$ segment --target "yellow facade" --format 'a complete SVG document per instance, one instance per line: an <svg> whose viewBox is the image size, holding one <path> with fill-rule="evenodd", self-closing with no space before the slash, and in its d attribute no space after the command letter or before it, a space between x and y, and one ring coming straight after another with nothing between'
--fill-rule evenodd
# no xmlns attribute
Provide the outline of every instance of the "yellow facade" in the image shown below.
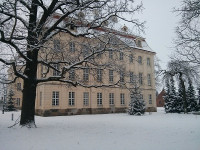
<svg viewBox="0 0 200 150"><path fill-rule="evenodd" d="M36 114L44 116L59 115L87 114L98 113L106 113L125 112L128 106L130 99L130 93L128 89L124 87L108 87L104 86L95 88L96 87L87 88L80 86L75 87L71 85L64 83L53 81L48 81L50 82L39 83L37 87L36 98L36 105L35 103ZM132 72L136 75L142 74L142 82L141 86L143 98L146 103L146 111L156 111L156 92L155 88L154 65L154 58L155 52L143 49L143 47L136 47L134 48L129 48L129 50L124 50L123 60L120 60L119 52L113 52L113 59L109 58L109 52L103 53L101 57L96 61L103 62L115 62L116 65L122 66L125 70L125 72ZM96 81L96 77L93 72L94 71L89 70L89 78L87 82L84 83L87 85L98 85L105 84L103 85L113 84L120 80L119 72L115 71L113 73L113 81L111 84L109 81L109 69L104 69L102 73L102 82L100 83ZM19 100L19 98L21 103L17 102L19 106L21 106L22 94L20 90L17 90L17 84L21 82L21 88L23 88L23 83L21 79L18 79L12 87L15 93L14 98ZM65 33L62 33L57 36L62 42L71 40L75 41L84 42L84 38L75 38L71 37ZM79 69L80 70L75 70L75 80L83 80L83 70ZM41 78L41 74L46 69L40 64L38 66L38 70L37 74L38 78ZM124 76L124 82L129 82L130 80L129 74ZM53 72L51 68L46 77L52 76ZM130 54L134 55L133 62L130 62ZM72 54L68 53L68 55L77 55L76 52ZM53 58L59 59L59 54ZM139 57L142 59L140 64L138 61ZM68 78L69 74L67 72L66 77ZM142 43L146 40L141 39ZM44 54L42 53L39 55L44 56ZM76 48L78 49L78 45ZM67 51L67 49L63 48Z"/></svg>

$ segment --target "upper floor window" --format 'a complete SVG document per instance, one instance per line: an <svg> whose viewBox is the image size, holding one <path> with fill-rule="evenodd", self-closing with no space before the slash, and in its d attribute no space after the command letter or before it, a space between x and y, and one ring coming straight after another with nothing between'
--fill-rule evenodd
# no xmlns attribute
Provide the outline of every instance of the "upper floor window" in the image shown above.
<svg viewBox="0 0 200 150"><path fill-rule="evenodd" d="M17 91L20 91L21 89L21 83L17 83Z"/></svg>
<svg viewBox="0 0 200 150"><path fill-rule="evenodd" d="M120 82L124 82L124 72L122 71L120 71Z"/></svg>
<svg viewBox="0 0 200 150"><path fill-rule="evenodd" d="M120 52L120 58L118 59L123 60L124 58L124 53L122 52Z"/></svg>
<svg viewBox="0 0 200 150"><path fill-rule="evenodd" d="M143 74L141 73L139 73L139 84L141 84L142 86L143 82Z"/></svg>
<svg viewBox="0 0 200 150"><path fill-rule="evenodd" d="M69 48L70 52L75 52L75 43L73 42L69 42Z"/></svg>
<svg viewBox="0 0 200 150"><path fill-rule="evenodd" d="M130 54L129 57L129 62L132 63L133 63L133 54Z"/></svg>
<svg viewBox="0 0 200 150"><path fill-rule="evenodd" d="M52 105L54 106L59 105L59 92L57 91L53 91L52 94Z"/></svg>
<svg viewBox="0 0 200 150"><path fill-rule="evenodd" d="M109 82L113 82L113 70L109 70Z"/></svg>
<svg viewBox="0 0 200 150"><path fill-rule="evenodd" d="M140 56L138 56L138 63L141 64L142 64L142 57Z"/></svg>
<svg viewBox="0 0 200 150"><path fill-rule="evenodd" d="M53 76L59 76L59 71L58 71L60 68L59 64L53 64L53 66L55 69L53 71Z"/></svg>
<svg viewBox="0 0 200 150"><path fill-rule="evenodd" d="M109 53L109 59L113 59L113 51L110 50Z"/></svg>
<svg viewBox="0 0 200 150"><path fill-rule="evenodd" d="M150 58L147 58L147 66L150 66Z"/></svg>
<svg viewBox="0 0 200 150"><path fill-rule="evenodd" d="M149 94L149 104L152 104L152 96L153 95Z"/></svg>
<svg viewBox="0 0 200 150"><path fill-rule="evenodd" d="M73 69L72 68L69 72L69 80L75 80L75 70Z"/></svg>
<svg viewBox="0 0 200 150"><path fill-rule="evenodd" d="M85 68L84 70L83 68L83 79L84 81L88 81L89 79L89 68Z"/></svg>
<svg viewBox="0 0 200 150"><path fill-rule="evenodd" d="M148 86L151 86L151 74L147 74L147 78Z"/></svg>
<svg viewBox="0 0 200 150"><path fill-rule="evenodd" d="M61 45L60 40L55 39L53 42L54 46L54 50L57 51L61 51Z"/></svg>
<svg viewBox="0 0 200 150"><path fill-rule="evenodd" d="M130 83L133 83L134 81L134 76L133 72L130 72Z"/></svg>
<svg viewBox="0 0 200 150"><path fill-rule="evenodd" d="M102 81L102 69L97 69L97 81L100 82Z"/></svg>

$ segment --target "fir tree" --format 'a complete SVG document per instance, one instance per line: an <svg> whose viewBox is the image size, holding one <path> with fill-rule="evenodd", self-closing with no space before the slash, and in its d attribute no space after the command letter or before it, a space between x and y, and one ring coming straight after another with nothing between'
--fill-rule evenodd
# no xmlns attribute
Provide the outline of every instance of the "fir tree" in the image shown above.
<svg viewBox="0 0 200 150"><path fill-rule="evenodd" d="M172 113L176 113L177 111L177 107L178 103L177 105L177 99L176 88L175 88L173 76L171 76L170 81L170 90L169 94L170 108L171 106L170 112Z"/></svg>
<svg viewBox="0 0 200 150"><path fill-rule="evenodd" d="M166 93L164 97L163 97L165 101L164 108L165 108L165 112L168 113L171 111L171 104L169 94L170 96L170 88L169 79L168 76L165 80L166 86L166 90L165 88Z"/></svg>
<svg viewBox="0 0 200 150"><path fill-rule="evenodd" d="M197 95L198 99L197 97L198 101L198 110L200 110L200 88L198 88L198 97Z"/></svg>
<svg viewBox="0 0 200 150"><path fill-rule="evenodd" d="M188 103L187 110L188 112L195 111L197 111L198 107L197 102L195 95L195 91L193 85L192 86L192 82L189 78L188 82L187 97L187 105Z"/></svg>
<svg viewBox="0 0 200 150"><path fill-rule="evenodd" d="M128 114L133 115L143 115L145 112L145 103L143 99L141 94L132 93L130 97L131 99L129 105Z"/></svg>
<svg viewBox="0 0 200 150"><path fill-rule="evenodd" d="M12 96L13 98L14 94L12 90L10 90L8 94L8 100L7 107L7 111L12 111L16 110L14 106L13 100Z"/></svg>
<svg viewBox="0 0 200 150"><path fill-rule="evenodd" d="M179 113L184 112L183 105L183 89L180 83L178 84L178 88L177 101L177 108L176 106L177 109L178 114Z"/></svg>

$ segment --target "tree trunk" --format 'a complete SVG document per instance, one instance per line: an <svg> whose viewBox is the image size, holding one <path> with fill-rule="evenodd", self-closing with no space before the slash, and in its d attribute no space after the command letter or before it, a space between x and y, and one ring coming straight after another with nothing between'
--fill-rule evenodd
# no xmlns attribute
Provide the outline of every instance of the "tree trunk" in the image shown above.
<svg viewBox="0 0 200 150"><path fill-rule="evenodd" d="M20 125L30 127L36 127L35 124L35 117L34 119L35 113L35 105L36 91L36 87L37 85L33 82L35 81L28 80L24 80L23 94L22 107L21 116Z"/></svg>

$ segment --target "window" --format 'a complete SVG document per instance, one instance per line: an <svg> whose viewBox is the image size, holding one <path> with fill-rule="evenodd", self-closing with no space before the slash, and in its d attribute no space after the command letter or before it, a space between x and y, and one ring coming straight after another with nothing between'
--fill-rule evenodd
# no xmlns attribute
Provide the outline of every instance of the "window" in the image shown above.
<svg viewBox="0 0 200 150"><path fill-rule="evenodd" d="M148 86L151 86L151 74L148 74L147 77Z"/></svg>
<svg viewBox="0 0 200 150"><path fill-rule="evenodd" d="M138 63L141 64L142 64L142 57L140 56L138 56Z"/></svg>
<svg viewBox="0 0 200 150"><path fill-rule="evenodd" d="M42 92L40 92L40 106L42 106Z"/></svg>
<svg viewBox="0 0 200 150"><path fill-rule="evenodd" d="M53 71L53 76L59 76L59 71L56 70L59 70L60 66L59 68L59 64L53 64L53 66L55 69Z"/></svg>
<svg viewBox="0 0 200 150"><path fill-rule="evenodd" d="M149 104L152 104L152 96L153 95L149 94Z"/></svg>
<svg viewBox="0 0 200 150"><path fill-rule="evenodd" d="M21 83L17 83L17 91L20 91L21 89Z"/></svg>
<svg viewBox="0 0 200 150"><path fill-rule="evenodd" d="M133 72L130 72L130 83L133 83L134 81L134 76Z"/></svg>
<svg viewBox="0 0 200 150"><path fill-rule="evenodd" d="M89 47L87 45L83 45L82 47L83 57L87 57L89 53Z"/></svg>
<svg viewBox="0 0 200 150"><path fill-rule="evenodd" d="M102 81L102 69L97 69L97 81L100 82Z"/></svg>
<svg viewBox="0 0 200 150"><path fill-rule="evenodd" d="M120 99L121 105L125 105L125 94L124 93L120 93Z"/></svg>
<svg viewBox="0 0 200 150"><path fill-rule="evenodd" d="M143 82L143 74L141 73L139 73L139 82L142 86Z"/></svg>
<svg viewBox="0 0 200 150"><path fill-rule="evenodd" d="M140 47L142 47L142 43L141 40L138 40L137 42L137 46Z"/></svg>
<svg viewBox="0 0 200 150"><path fill-rule="evenodd" d="M120 71L120 82L124 82L124 72L122 71Z"/></svg>
<svg viewBox="0 0 200 150"><path fill-rule="evenodd" d="M53 91L52 94L52 105L55 106L59 105L59 92L57 91Z"/></svg>
<svg viewBox="0 0 200 150"><path fill-rule="evenodd" d="M71 106L75 105L75 92L69 92L69 105Z"/></svg>
<svg viewBox="0 0 200 150"><path fill-rule="evenodd" d="M75 70L73 69L72 68L69 72L69 80L75 80Z"/></svg>
<svg viewBox="0 0 200 150"><path fill-rule="evenodd" d="M123 52L120 52L120 60L121 60L125 59L122 57L124 56Z"/></svg>
<svg viewBox="0 0 200 150"><path fill-rule="evenodd" d="M147 66L150 66L150 58L147 58Z"/></svg>
<svg viewBox="0 0 200 150"><path fill-rule="evenodd" d="M75 43L73 42L69 42L69 48L70 52L75 52Z"/></svg>
<svg viewBox="0 0 200 150"><path fill-rule="evenodd" d="M113 51L110 50L109 53L109 59L113 59Z"/></svg>
<svg viewBox="0 0 200 150"><path fill-rule="evenodd" d="M102 105L102 93L97 93L97 105Z"/></svg>
<svg viewBox="0 0 200 150"><path fill-rule="evenodd" d="M17 106L20 106L20 98L15 99L17 100Z"/></svg>
<svg viewBox="0 0 200 150"><path fill-rule="evenodd" d="M83 95L83 104L84 106L88 106L89 104L89 92L84 92Z"/></svg>
<svg viewBox="0 0 200 150"><path fill-rule="evenodd" d="M113 82L113 70L109 70L109 82Z"/></svg>
<svg viewBox="0 0 200 150"><path fill-rule="evenodd" d="M84 70L83 68L83 79L84 81L88 81L89 79L89 68L85 68Z"/></svg>
<svg viewBox="0 0 200 150"><path fill-rule="evenodd" d="M53 41L54 45L54 50L57 51L61 51L61 45L60 40L55 40Z"/></svg>
<svg viewBox="0 0 200 150"><path fill-rule="evenodd" d="M129 62L132 63L133 63L133 54L130 54L129 57Z"/></svg>
<svg viewBox="0 0 200 150"><path fill-rule="evenodd" d="M114 93L109 93L109 103L110 105L114 105Z"/></svg>

